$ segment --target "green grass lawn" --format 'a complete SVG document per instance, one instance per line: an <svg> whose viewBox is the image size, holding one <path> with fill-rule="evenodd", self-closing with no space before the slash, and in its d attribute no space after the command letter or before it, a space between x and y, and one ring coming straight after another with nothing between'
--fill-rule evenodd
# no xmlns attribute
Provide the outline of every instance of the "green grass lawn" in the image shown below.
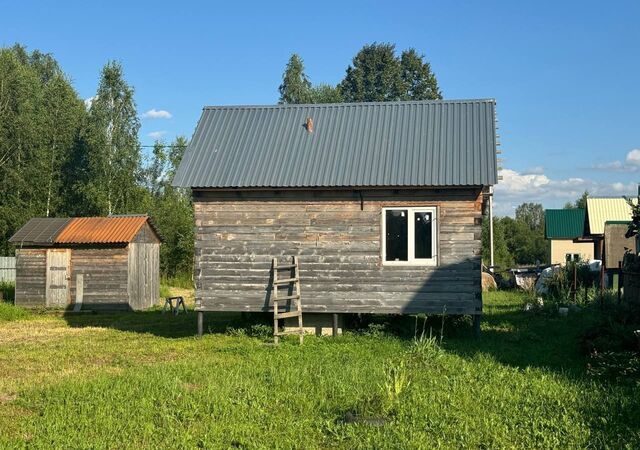
<svg viewBox="0 0 640 450"><path fill-rule="evenodd" d="M157 312L69 316L28 314L0 304L0 448L501 448L640 448L640 392L632 387L589 379L580 349L580 334L596 320L597 310L590 309L562 318L550 313L522 311L523 296L513 293L486 294L482 339L473 339L470 321L447 325L441 346L431 340L413 341L378 332L348 334L338 339L307 337L302 348L292 341L274 347L259 338L223 330L228 323L237 325L238 318L206 316L206 326L212 331L200 339L195 338L195 314L175 317Z"/></svg>

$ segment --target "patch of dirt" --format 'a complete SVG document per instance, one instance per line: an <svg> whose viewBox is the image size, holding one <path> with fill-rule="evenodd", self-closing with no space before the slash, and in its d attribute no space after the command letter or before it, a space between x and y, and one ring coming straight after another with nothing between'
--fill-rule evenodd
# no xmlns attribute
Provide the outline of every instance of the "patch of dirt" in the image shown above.
<svg viewBox="0 0 640 450"><path fill-rule="evenodd" d="M13 393L4 393L0 392L0 405L4 405L4 404L12 402L18 398L17 394Z"/></svg>
<svg viewBox="0 0 640 450"><path fill-rule="evenodd" d="M83 334L94 336L98 333L107 332L107 329L98 327L88 327L76 328L70 327L64 321L48 320L44 319L42 320L34 320L10 322L0 327L0 345L15 344L40 343L44 343L70 336L85 335Z"/></svg>

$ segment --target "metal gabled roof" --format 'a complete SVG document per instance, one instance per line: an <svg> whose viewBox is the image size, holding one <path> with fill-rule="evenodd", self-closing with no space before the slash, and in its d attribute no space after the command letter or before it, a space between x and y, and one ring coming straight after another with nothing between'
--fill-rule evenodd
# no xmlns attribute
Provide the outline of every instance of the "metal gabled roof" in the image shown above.
<svg viewBox="0 0 640 450"><path fill-rule="evenodd" d="M604 227L606 222L611 221L632 221L632 211L626 199L621 196L616 198L587 198L587 218L590 234L604 234Z"/></svg>
<svg viewBox="0 0 640 450"><path fill-rule="evenodd" d="M98 217L90 217L74 218L57 237L55 241L58 244L64 243L71 244L104 244L113 243L122 244L131 242L141 228L148 220L147 216L141 215L139 216L120 216Z"/></svg>
<svg viewBox="0 0 640 450"><path fill-rule="evenodd" d="M125 244L131 242L143 226L148 223L161 241L163 240L147 215L131 215L128 216L90 217L70 218L33 218L12 236L9 241L17 246L23 245L28 246L51 246L61 244Z"/></svg>
<svg viewBox="0 0 640 450"><path fill-rule="evenodd" d="M575 239L584 235L585 209L549 209L545 210L545 238L550 239Z"/></svg>
<svg viewBox="0 0 640 450"><path fill-rule="evenodd" d="M226 106L205 108L173 181L174 186L198 188L283 188L306 187L404 187L439 186L483 186L497 184L495 100L447 100L443 101L424 101L258 106ZM308 117L313 121L313 133L304 126Z"/></svg>
<svg viewBox="0 0 640 450"><path fill-rule="evenodd" d="M67 218L32 218L15 233L9 240L9 242L19 247L24 245L28 246L32 245L45 246L50 246L54 244L55 240L59 234L67 225L71 219Z"/></svg>

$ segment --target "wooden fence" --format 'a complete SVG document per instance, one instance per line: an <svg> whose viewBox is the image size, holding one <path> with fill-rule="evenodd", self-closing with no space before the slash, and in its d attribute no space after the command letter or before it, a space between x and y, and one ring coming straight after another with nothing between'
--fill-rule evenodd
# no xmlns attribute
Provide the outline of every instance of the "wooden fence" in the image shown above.
<svg viewBox="0 0 640 450"><path fill-rule="evenodd" d="M16 257L6 257L0 256L0 282L15 282L16 276Z"/></svg>

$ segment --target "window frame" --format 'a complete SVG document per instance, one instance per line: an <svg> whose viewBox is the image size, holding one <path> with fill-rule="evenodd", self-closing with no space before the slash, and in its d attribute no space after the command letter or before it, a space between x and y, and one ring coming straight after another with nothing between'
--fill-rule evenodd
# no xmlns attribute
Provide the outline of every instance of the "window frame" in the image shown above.
<svg viewBox="0 0 640 450"><path fill-rule="evenodd" d="M439 227L438 212L438 208L434 206L384 206L381 212L381 255L382 265L387 266L438 266L439 246L438 233ZM406 210L409 217L407 223L407 261L386 261L386 213L391 210ZM432 221L432 228L431 232L432 244L432 258L415 258L415 225L414 214L419 212L426 213L431 213Z"/></svg>

